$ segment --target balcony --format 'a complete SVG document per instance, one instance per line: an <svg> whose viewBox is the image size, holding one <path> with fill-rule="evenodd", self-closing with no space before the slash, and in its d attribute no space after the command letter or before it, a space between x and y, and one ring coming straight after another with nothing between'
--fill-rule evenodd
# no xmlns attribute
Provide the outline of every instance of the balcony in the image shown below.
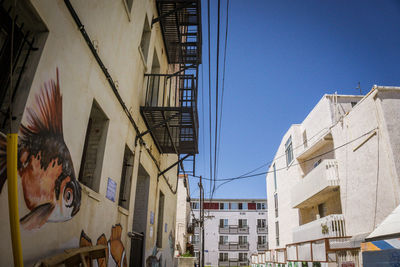
<svg viewBox="0 0 400 267"><path fill-rule="evenodd" d="M260 234L268 234L268 227L266 226L264 227L257 227L257 233Z"/></svg>
<svg viewBox="0 0 400 267"><path fill-rule="evenodd" d="M197 65L201 63L201 0L156 0L156 4L158 12L158 18L153 19L153 23L160 22L161 30L165 45L168 60L170 64L195 64Z"/></svg>
<svg viewBox="0 0 400 267"><path fill-rule="evenodd" d="M218 246L219 250L222 251L248 251L249 249L249 243L243 243L233 242L230 242L226 243L219 243Z"/></svg>
<svg viewBox="0 0 400 267"><path fill-rule="evenodd" d="M293 233L293 243L301 242L309 240L313 240L330 237L345 237L346 235L345 222L343 214L333 214L294 228Z"/></svg>
<svg viewBox="0 0 400 267"><path fill-rule="evenodd" d="M260 251L264 251L268 250L268 243L263 243L265 244L257 244L257 250Z"/></svg>
<svg viewBox="0 0 400 267"><path fill-rule="evenodd" d="M218 266L247 266L249 265L249 261L246 259L238 259L232 258L230 259L219 259L218 262Z"/></svg>
<svg viewBox="0 0 400 267"><path fill-rule="evenodd" d="M322 202L329 198L333 194L338 191L339 185L339 181L337 161L332 159L324 160L316 167L310 172L294 186L291 192L291 202L293 208L303 208L312 206Z"/></svg>
<svg viewBox="0 0 400 267"><path fill-rule="evenodd" d="M328 144L333 142L333 139L330 130L326 130L308 142L308 143L304 144L304 149L298 154L297 158L299 161L303 161L312 156L320 149L324 146Z"/></svg>
<svg viewBox="0 0 400 267"><path fill-rule="evenodd" d="M220 227L219 228L219 233L222 234L249 234L249 227L247 226L241 226L241 227L237 225L228 225L230 226Z"/></svg>
<svg viewBox="0 0 400 267"><path fill-rule="evenodd" d="M194 155L198 153L198 124L197 101L197 78L193 75L181 75L145 74L145 93L146 91L145 105L140 107L140 111L147 127L157 147L161 153L186 154Z"/></svg>

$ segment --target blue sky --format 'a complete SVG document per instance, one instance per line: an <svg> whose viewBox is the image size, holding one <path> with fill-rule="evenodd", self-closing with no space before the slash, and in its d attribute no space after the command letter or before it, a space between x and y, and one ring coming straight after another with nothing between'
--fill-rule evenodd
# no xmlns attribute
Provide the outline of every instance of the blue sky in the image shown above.
<svg viewBox="0 0 400 267"><path fill-rule="evenodd" d="M359 81L364 94L375 84L400 86L400 0L263 0L258 1L230 0L229 15L229 26L221 138L217 179L239 176L271 160L274 156L283 135L292 124L301 122L325 93L360 94L356 88ZM199 77L199 118L200 124L199 153L196 159L196 175L209 176L208 77L207 6L207 1L202 1L203 37L203 65L204 75ZM224 198L266 198L265 175L229 183L219 188L213 197ZM217 26L217 1L211 0L211 60L212 122L214 135L215 115L216 33ZM225 32L226 0L221 0L220 83L222 79L223 47ZM192 197L198 197L197 178L190 178ZM204 108L201 102L204 96ZM210 188L206 182L205 189ZM267 171L266 167L259 171Z"/></svg>

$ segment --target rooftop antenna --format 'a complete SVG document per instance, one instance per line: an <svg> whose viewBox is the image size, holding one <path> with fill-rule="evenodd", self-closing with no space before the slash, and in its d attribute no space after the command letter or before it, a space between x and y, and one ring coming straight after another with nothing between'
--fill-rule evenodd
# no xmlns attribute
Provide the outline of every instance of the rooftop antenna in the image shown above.
<svg viewBox="0 0 400 267"><path fill-rule="evenodd" d="M358 86L354 89L359 89L360 93L361 96L362 94L362 89L360 85L360 82L358 82Z"/></svg>

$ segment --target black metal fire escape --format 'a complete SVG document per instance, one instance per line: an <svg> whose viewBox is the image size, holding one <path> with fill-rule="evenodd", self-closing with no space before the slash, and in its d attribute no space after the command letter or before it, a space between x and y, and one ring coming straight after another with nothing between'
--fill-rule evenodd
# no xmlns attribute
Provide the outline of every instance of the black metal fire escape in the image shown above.
<svg viewBox="0 0 400 267"><path fill-rule="evenodd" d="M169 74L145 74L146 98L145 105L141 107L141 114L148 129L142 135L150 133L160 153L173 153L179 155L179 159L173 166L179 164L179 173L194 173L195 165L195 156L198 152L198 120L197 103L198 81L198 68L201 63L201 9L200 0L156 0L158 15L151 23L159 23L165 45L168 62L178 67L175 73ZM183 161L191 162L192 170L184 169Z"/></svg>

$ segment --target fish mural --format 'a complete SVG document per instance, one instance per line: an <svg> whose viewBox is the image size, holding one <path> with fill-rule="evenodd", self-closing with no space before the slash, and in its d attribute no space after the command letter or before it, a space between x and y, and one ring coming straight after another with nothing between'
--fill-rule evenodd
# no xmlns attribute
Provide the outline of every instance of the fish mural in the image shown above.
<svg viewBox="0 0 400 267"><path fill-rule="evenodd" d="M34 105L26 108L26 124L20 124L18 146L18 174L21 180L25 203L30 212L20 219L21 225L28 230L40 228L47 222L61 222L69 220L79 211L81 202L81 188L76 178L70 153L63 137L62 108L62 99L60 88L58 69L56 69L56 81L51 80L42 87L39 93L35 97ZM7 178L6 165L6 136L0 132L0 193Z"/></svg>
<svg viewBox="0 0 400 267"><path fill-rule="evenodd" d="M117 225L112 226L110 239L107 241L106 237L104 233L97 239L96 245L107 245L106 254L106 258L101 258L97 259L97 266L100 267L112 266L121 267L127 267L127 263L124 245L121 240L122 230L122 226L119 224L115 224ZM92 242L90 238L86 234L82 229L79 245L81 247L92 246ZM92 266L92 262L87 258L87 266Z"/></svg>

